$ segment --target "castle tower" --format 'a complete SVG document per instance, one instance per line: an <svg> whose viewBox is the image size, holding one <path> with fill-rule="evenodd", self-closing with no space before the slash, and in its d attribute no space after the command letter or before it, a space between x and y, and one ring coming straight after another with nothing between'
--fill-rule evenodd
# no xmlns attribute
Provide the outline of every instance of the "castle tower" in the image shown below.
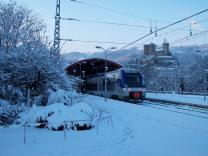
<svg viewBox="0 0 208 156"><path fill-rule="evenodd" d="M156 49L156 45L152 43L150 44L144 45L144 55L153 55Z"/></svg>
<svg viewBox="0 0 208 156"><path fill-rule="evenodd" d="M172 55L171 54L169 48L169 44L165 38L164 40L163 47L163 51L166 56Z"/></svg>

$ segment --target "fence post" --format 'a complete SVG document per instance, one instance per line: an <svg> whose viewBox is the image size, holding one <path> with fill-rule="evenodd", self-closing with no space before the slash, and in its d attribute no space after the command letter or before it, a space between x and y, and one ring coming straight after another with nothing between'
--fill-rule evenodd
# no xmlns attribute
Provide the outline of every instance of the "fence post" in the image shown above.
<svg viewBox="0 0 208 156"><path fill-rule="evenodd" d="M63 126L64 130L64 140L66 140L66 121L64 121L64 128Z"/></svg>
<svg viewBox="0 0 208 156"><path fill-rule="evenodd" d="M108 127L109 125L110 115L107 119Z"/></svg>
<svg viewBox="0 0 208 156"><path fill-rule="evenodd" d="M99 124L99 119L97 119L97 134L98 136Z"/></svg>
<svg viewBox="0 0 208 156"><path fill-rule="evenodd" d="M207 93L206 88L206 82L205 80L204 91L204 101L206 101L206 91Z"/></svg>
<svg viewBox="0 0 208 156"><path fill-rule="evenodd" d="M71 98L71 107L73 104L73 98L72 100L73 96L71 96L70 100Z"/></svg>
<svg viewBox="0 0 208 156"><path fill-rule="evenodd" d="M26 144L26 126L27 122L25 122L24 125L24 144Z"/></svg>
<svg viewBox="0 0 208 156"><path fill-rule="evenodd" d="M112 116L110 116L110 118L112 129L113 127L113 123Z"/></svg>
<svg viewBox="0 0 208 156"><path fill-rule="evenodd" d="M99 110L99 118L101 118L101 110Z"/></svg>

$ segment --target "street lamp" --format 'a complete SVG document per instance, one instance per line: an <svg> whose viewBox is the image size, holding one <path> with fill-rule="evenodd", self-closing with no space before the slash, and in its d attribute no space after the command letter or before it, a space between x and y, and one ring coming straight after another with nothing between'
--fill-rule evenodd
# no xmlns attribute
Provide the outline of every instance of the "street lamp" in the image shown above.
<svg viewBox="0 0 208 156"><path fill-rule="evenodd" d="M80 67L80 80L79 85L81 93L83 89L83 81L82 79L81 81L82 77L84 77L84 72L86 71L82 71L82 64L86 64L88 62L80 62L82 63L78 63Z"/></svg>
<svg viewBox="0 0 208 156"><path fill-rule="evenodd" d="M83 63L78 63L80 67L80 79L82 79L82 64L86 64L88 62L81 62Z"/></svg>
<svg viewBox="0 0 208 156"><path fill-rule="evenodd" d="M105 90L105 103L107 100L106 96L107 92L107 83L106 76L108 75L106 75L108 67L107 66L107 51L116 49L118 47L111 47L107 49L104 48L99 46L97 46L94 48L101 49L105 52L105 75L104 73L105 78L104 82L105 88L104 92Z"/></svg>

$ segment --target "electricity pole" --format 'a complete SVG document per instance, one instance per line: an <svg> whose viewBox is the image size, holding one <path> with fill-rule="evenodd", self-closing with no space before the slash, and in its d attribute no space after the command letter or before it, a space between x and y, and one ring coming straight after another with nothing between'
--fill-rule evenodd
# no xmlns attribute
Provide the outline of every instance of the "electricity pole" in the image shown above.
<svg viewBox="0 0 208 156"><path fill-rule="evenodd" d="M102 48L104 47L96 46L95 48L104 50L105 54L105 62L104 77L104 85L105 89L104 87L105 95L105 103L107 100L107 68L108 70L107 63L107 52L110 50L116 49L118 47L111 47L108 49Z"/></svg>
<svg viewBox="0 0 208 156"><path fill-rule="evenodd" d="M55 23L54 38L54 40L53 49L54 47L53 51L53 55L59 55L60 53L60 17L61 19L60 12L60 0L57 0L56 4L56 8Z"/></svg>

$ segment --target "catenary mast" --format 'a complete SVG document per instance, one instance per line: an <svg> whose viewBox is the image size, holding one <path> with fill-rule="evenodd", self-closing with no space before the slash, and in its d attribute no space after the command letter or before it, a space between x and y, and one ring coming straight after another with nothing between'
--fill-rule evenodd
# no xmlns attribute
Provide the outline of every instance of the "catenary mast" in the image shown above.
<svg viewBox="0 0 208 156"><path fill-rule="evenodd" d="M60 11L60 0L57 0L56 4L56 8L55 23L54 38L54 45L53 43L54 49L53 54L58 54L59 56L60 52L60 18L61 20Z"/></svg>

